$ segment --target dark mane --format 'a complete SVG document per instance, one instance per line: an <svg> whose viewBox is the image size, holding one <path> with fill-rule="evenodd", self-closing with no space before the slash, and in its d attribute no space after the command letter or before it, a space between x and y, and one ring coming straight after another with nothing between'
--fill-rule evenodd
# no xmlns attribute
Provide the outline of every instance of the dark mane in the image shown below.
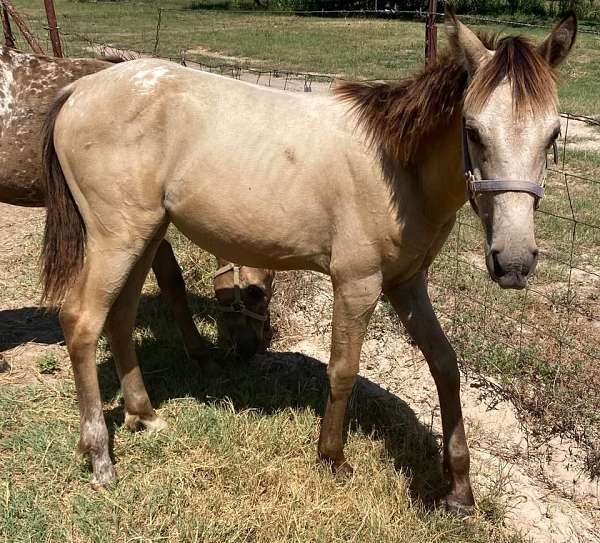
<svg viewBox="0 0 600 543"><path fill-rule="evenodd" d="M352 103L352 108L374 144L390 153L403 163L409 163L414 159L424 138L442 126L447 126L456 112L462 109L463 99L467 99L472 107L481 108L499 83L506 77L512 85L515 109L520 114L527 109L537 111L547 106L549 102L555 100L555 73L528 40L518 37L508 37L499 39L495 36L479 36L486 48L497 51L493 58L478 71L467 89L468 76L461 57L453 52L445 52L437 61L412 77L396 82L341 82L333 92L342 100Z"/></svg>

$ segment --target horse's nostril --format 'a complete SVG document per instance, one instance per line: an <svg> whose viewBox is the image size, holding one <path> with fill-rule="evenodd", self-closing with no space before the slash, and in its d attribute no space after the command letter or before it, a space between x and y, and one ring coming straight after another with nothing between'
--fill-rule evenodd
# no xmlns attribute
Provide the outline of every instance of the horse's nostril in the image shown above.
<svg viewBox="0 0 600 543"><path fill-rule="evenodd" d="M492 250L491 255L492 253L492 258L494 269L494 274L498 277L503 277L506 273L506 272L502 267L499 262L498 258L499 252L498 250Z"/></svg>

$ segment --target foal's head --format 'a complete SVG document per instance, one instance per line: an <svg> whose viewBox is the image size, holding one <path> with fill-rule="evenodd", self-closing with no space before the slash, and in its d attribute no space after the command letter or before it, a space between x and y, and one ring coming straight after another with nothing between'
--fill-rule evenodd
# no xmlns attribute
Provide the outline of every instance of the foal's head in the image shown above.
<svg viewBox="0 0 600 543"><path fill-rule="evenodd" d="M269 305L272 294L272 286L274 275L273 271L243 266L236 266L219 259L220 268L216 273L214 279L214 288L216 297L221 308L225 330L238 354L244 358L250 358L259 351L266 348L271 338L271 330L269 318Z"/></svg>
<svg viewBox="0 0 600 543"><path fill-rule="evenodd" d="M566 15L541 45L535 47L523 38L511 37L499 40L494 50L489 50L475 34L456 19L453 13L448 11L444 22L451 45L462 58L469 76L469 81L463 104L463 121L465 156L465 169L472 172L472 184L471 201L485 228L486 263L490 276L504 288L523 288L536 265L538 252L535 240L533 215L544 177L547 153L552 149L560 131L560 120L557 108L555 68L565 59L573 45L576 34L576 20L573 14Z"/></svg>

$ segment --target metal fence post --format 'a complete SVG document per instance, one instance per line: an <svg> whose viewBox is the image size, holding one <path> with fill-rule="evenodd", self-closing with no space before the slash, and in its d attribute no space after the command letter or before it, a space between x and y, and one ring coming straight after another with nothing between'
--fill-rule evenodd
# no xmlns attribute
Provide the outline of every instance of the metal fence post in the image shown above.
<svg viewBox="0 0 600 543"><path fill-rule="evenodd" d="M158 8L158 16L156 30L155 41L153 53L153 56L157 56L158 52L160 33L162 18L162 14L163 8Z"/></svg>
<svg viewBox="0 0 600 543"><path fill-rule="evenodd" d="M435 61L437 52L437 31L436 22L437 0L428 0L427 14L426 19L426 38L425 51L426 63L430 64Z"/></svg>
<svg viewBox="0 0 600 543"><path fill-rule="evenodd" d="M56 57L63 57L63 56L60 38L54 6L53 0L44 0L44 3L47 16L48 23L48 27L50 38L52 45L53 55Z"/></svg>

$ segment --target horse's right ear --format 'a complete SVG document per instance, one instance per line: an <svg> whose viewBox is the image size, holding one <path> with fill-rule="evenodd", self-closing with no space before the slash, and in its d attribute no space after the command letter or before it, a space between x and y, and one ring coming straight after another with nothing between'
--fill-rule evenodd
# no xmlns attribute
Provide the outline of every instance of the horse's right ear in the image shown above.
<svg viewBox="0 0 600 543"><path fill-rule="evenodd" d="M464 58L465 67L471 76L486 60L491 57L492 53L488 50L477 36L466 26L459 21L457 17L453 6L446 3L444 21L445 30L452 48Z"/></svg>
<svg viewBox="0 0 600 543"><path fill-rule="evenodd" d="M574 44L577 32L577 20L574 12L570 11L554 28L551 33L542 44L538 48L539 53L545 58L552 67L556 67L567 57Z"/></svg>

